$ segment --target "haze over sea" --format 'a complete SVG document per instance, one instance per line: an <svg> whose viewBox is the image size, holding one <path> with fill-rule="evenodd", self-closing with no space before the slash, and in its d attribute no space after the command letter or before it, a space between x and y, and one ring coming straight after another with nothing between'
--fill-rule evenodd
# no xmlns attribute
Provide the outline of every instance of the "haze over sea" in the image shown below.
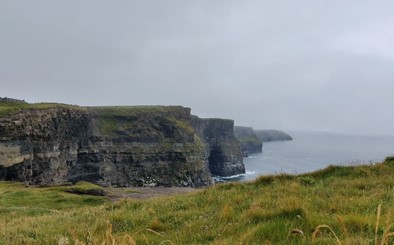
<svg viewBox="0 0 394 245"><path fill-rule="evenodd" d="M361 136L332 133L312 132L291 132L290 130L289 134L293 137L293 141L264 142L262 153L254 154L244 159L245 166L247 172L244 176L243 180L252 180L259 176L264 175L284 173L296 174L309 172L324 168L330 165L345 165L368 164L384 160L386 156L394 155L394 136Z"/></svg>

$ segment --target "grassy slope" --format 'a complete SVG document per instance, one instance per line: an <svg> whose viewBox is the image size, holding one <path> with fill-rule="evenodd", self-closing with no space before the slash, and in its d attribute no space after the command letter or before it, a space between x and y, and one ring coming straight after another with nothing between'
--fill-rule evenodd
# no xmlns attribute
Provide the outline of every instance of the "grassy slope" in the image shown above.
<svg viewBox="0 0 394 245"><path fill-rule="evenodd" d="M371 166L347 167L331 167L308 175L294 176L284 175L263 177L252 183L232 183L220 185L198 191L194 193L145 201L135 200L125 200L118 203L108 203L98 206L104 200L100 197L78 196L66 193L60 187L46 188L28 188L12 183L0 183L0 244L55 244L59 243L68 244L112 244L113 238L117 244L133 244L133 240L140 244L265 244L269 241L273 244L311 244L313 232L317 226L324 224L329 225L337 235L342 244L374 244L377 207L382 204L378 234L379 240L393 223L392 214L394 210L394 160L389 160L384 163ZM315 236L315 244L338 244L330 231L323 227ZM299 229L293 234L289 234L292 229ZM300 235L300 231L304 233L305 238Z"/></svg>

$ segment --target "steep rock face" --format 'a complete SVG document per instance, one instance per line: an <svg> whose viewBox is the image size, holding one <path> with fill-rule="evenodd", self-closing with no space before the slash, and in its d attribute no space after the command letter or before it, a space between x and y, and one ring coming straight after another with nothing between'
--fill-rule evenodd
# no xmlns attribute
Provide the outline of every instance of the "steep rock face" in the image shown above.
<svg viewBox="0 0 394 245"><path fill-rule="evenodd" d="M245 173L245 167L243 163L243 156L239 145L234 135L233 129L234 127L234 121L225 119L201 119L197 117L192 117L192 124L195 129L196 133L204 143L206 147L206 154L210 170L213 175L222 176L228 176Z"/></svg>
<svg viewBox="0 0 394 245"><path fill-rule="evenodd" d="M86 149L81 149L78 156L79 162L70 172L70 179L74 182L81 180L121 186L184 186L199 187L213 184L205 159L204 148L195 141L194 131L190 123L190 109L181 107L137 107L121 108L103 107L101 108L90 108L92 119L92 129L93 135L90 147Z"/></svg>
<svg viewBox="0 0 394 245"><path fill-rule="evenodd" d="M234 129L234 134L237 139L239 142L244 156L248 156L248 154L262 152L262 148L263 144L261 140L254 134L254 131L252 127L235 126Z"/></svg>
<svg viewBox="0 0 394 245"><path fill-rule="evenodd" d="M77 163L77 156L78 150L82 145L88 143L83 139L88 139L90 134L89 122L90 120L89 116L84 110L73 110L62 108L50 108L48 109L24 110L12 115L4 117L0 117L0 179L7 180L11 180L24 181L28 183L36 184L62 183L67 179L68 173L68 169Z"/></svg>
<svg viewBox="0 0 394 245"><path fill-rule="evenodd" d="M263 142L278 141L283 141L292 140L292 137L282 131L278 130L254 130L254 132L258 138L262 140Z"/></svg>
<svg viewBox="0 0 394 245"><path fill-rule="evenodd" d="M23 108L16 113L0 116L0 179L7 180L25 181L30 184L51 184L84 180L104 185L127 186L154 186L158 185L171 186L188 186L197 187L209 185L213 183L206 160L205 147L194 133L190 120L190 109L181 107L126 107L76 108L40 105L33 108ZM7 107L0 112L9 111ZM16 108L11 108L14 113Z"/></svg>

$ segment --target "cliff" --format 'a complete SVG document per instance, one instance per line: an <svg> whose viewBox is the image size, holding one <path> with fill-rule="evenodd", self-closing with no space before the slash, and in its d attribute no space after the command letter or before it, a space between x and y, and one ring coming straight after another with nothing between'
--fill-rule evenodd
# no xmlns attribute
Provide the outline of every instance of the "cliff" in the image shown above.
<svg viewBox="0 0 394 245"><path fill-rule="evenodd" d="M244 156L248 156L248 154L262 152L262 148L263 144L261 140L256 136L252 127L235 126L234 129L234 134L237 139L239 142L240 146Z"/></svg>
<svg viewBox="0 0 394 245"><path fill-rule="evenodd" d="M276 141L283 141L292 140L292 137L282 131L276 130L254 130L254 132L258 138L262 140L263 142Z"/></svg>
<svg viewBox="0 0 394 245"><path fill-rule="evenodd" d="M234 121L225 119L202 119L195 116L192 119L192 124L195 129L196 133L202 141L205 146L205 150L209 168L212 174L218 176L228 176L245 173L245 167L243 163L243 158L240 146L234 135L233 129L234 127Z"/></svg>
<svg viewBox="0 0 394 245"><path fill-rule="evenodd" d="M194 129L192 123L199 119L190 115L190 109L178 106L100 107L85 108L59 104L29 104L16 101L0 102L0 180L8 180L23 181L27 184L57 184L68 182L88 181L102 185L125 186L182 186L199 187L213 184L212 175L229 173L230 171L216 171L216 168L228 170L234 154L238 155L238 145L224 137L220 124L202 126L206 130ZM223 159L206 150L211 147L222 151ZM244 172L242 159L231 173ZM201 140L198 133L203 132L211 132L208 138ZM232 125L225 124L224 129ZM206 143L213 141L217 142L213 144Z"/></svg>

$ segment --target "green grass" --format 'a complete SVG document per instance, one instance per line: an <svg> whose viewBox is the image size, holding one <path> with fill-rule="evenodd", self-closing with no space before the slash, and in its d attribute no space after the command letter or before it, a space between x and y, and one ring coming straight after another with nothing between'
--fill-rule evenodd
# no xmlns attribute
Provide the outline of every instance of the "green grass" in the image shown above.
<svg viewBox="0 0 394 245"><path fill-rule="evenodd" d="M189 117L185 108L178 106L109 106L105 107L90 107L90 109L97 120L97 125L102 135L108 136L110 137L126 135L137 142L146 140L148 135L152 142L161 143L162 147L167 144L170 148L174 143L181 142L193 142L194 129L189 121Z"/></svg>
<svg viewBox="0 0 394 245"><path fill-rule="evenodd" d="M148 113L167 115L170 113L175 112L181 108L184 108L180 106L100 106L96 107L88 107L94 110L100 114L100 116L106 117L121 116L128 116L139 115Z"/></svg>
<svg viewBox="0 0 394 245"><path fill-rule="evenodd" d="M103 196L104 194L104 188L88 182L81 181L81 182L76 183L75 185L67 186L63 186L57 187L58 190L70 193L78 194L82 195L86 195ZM55 187L51 189L56 189L56 187Z"/></svg>
<svg viewBox="0 0 394 245"><path fill-rule="evenodd" d="M252 135L254 136L242 136L237 138L240 144L242 145L247 144L245 145L250 144L262 144L261 140L259 140L256 136Z"/></svg>
<svg viewBox="0 0 394 245"><path fill-rule="evenodd" d="M56 244L60 242L73 244L303 244L381 244L383 236L388 235L386 244L394 244L392 233L394 202L394 160L390 159L383 163L370 166L344 167L332 167L309 174L269 176L262 177L251 183L227 183L200 190L193 193L142 201L138 200L125 200L115 203L85 203L87 198L103 198L101 197L74 195L64 191L69 187L27 188L15 183L0 183L0 244Z"/></svg>
<svg viewBox="0 0 394 245"><path fill-rule="evenodd" d="M253 136L242 136L237 138L238 141L241 147L242 151L248 151L250 148L255 149L258 147L260 147L260 151L261 151L262 143L262 141L258 139L255 135L251 135Z"/></svg>
<svg viewBox="0 0 394 245"><path fill-rule="evenodd" d="M100 193L101 187L88 183L81 182L73 186L36 187L25 187L22 183L16 182L0 182L0 212L3 213L7 210L18 209L28 210L34 213L35 209L50 211L53 210L61 210L81 207L103 205L106 201L105 197L92 196L92 194Z"/></svg>
<svg viewBox="0 0 394 245"><path fill-rule="evenodd" d="M15 114L19 111L21 110L32 109L40 109L57 108L61 108L74 109L83 110L84 108L75 105L71 105L58 103L35 103L31 104L24 102L20 101L22 102L0 102L0 116L3 116Z"/></svg>

